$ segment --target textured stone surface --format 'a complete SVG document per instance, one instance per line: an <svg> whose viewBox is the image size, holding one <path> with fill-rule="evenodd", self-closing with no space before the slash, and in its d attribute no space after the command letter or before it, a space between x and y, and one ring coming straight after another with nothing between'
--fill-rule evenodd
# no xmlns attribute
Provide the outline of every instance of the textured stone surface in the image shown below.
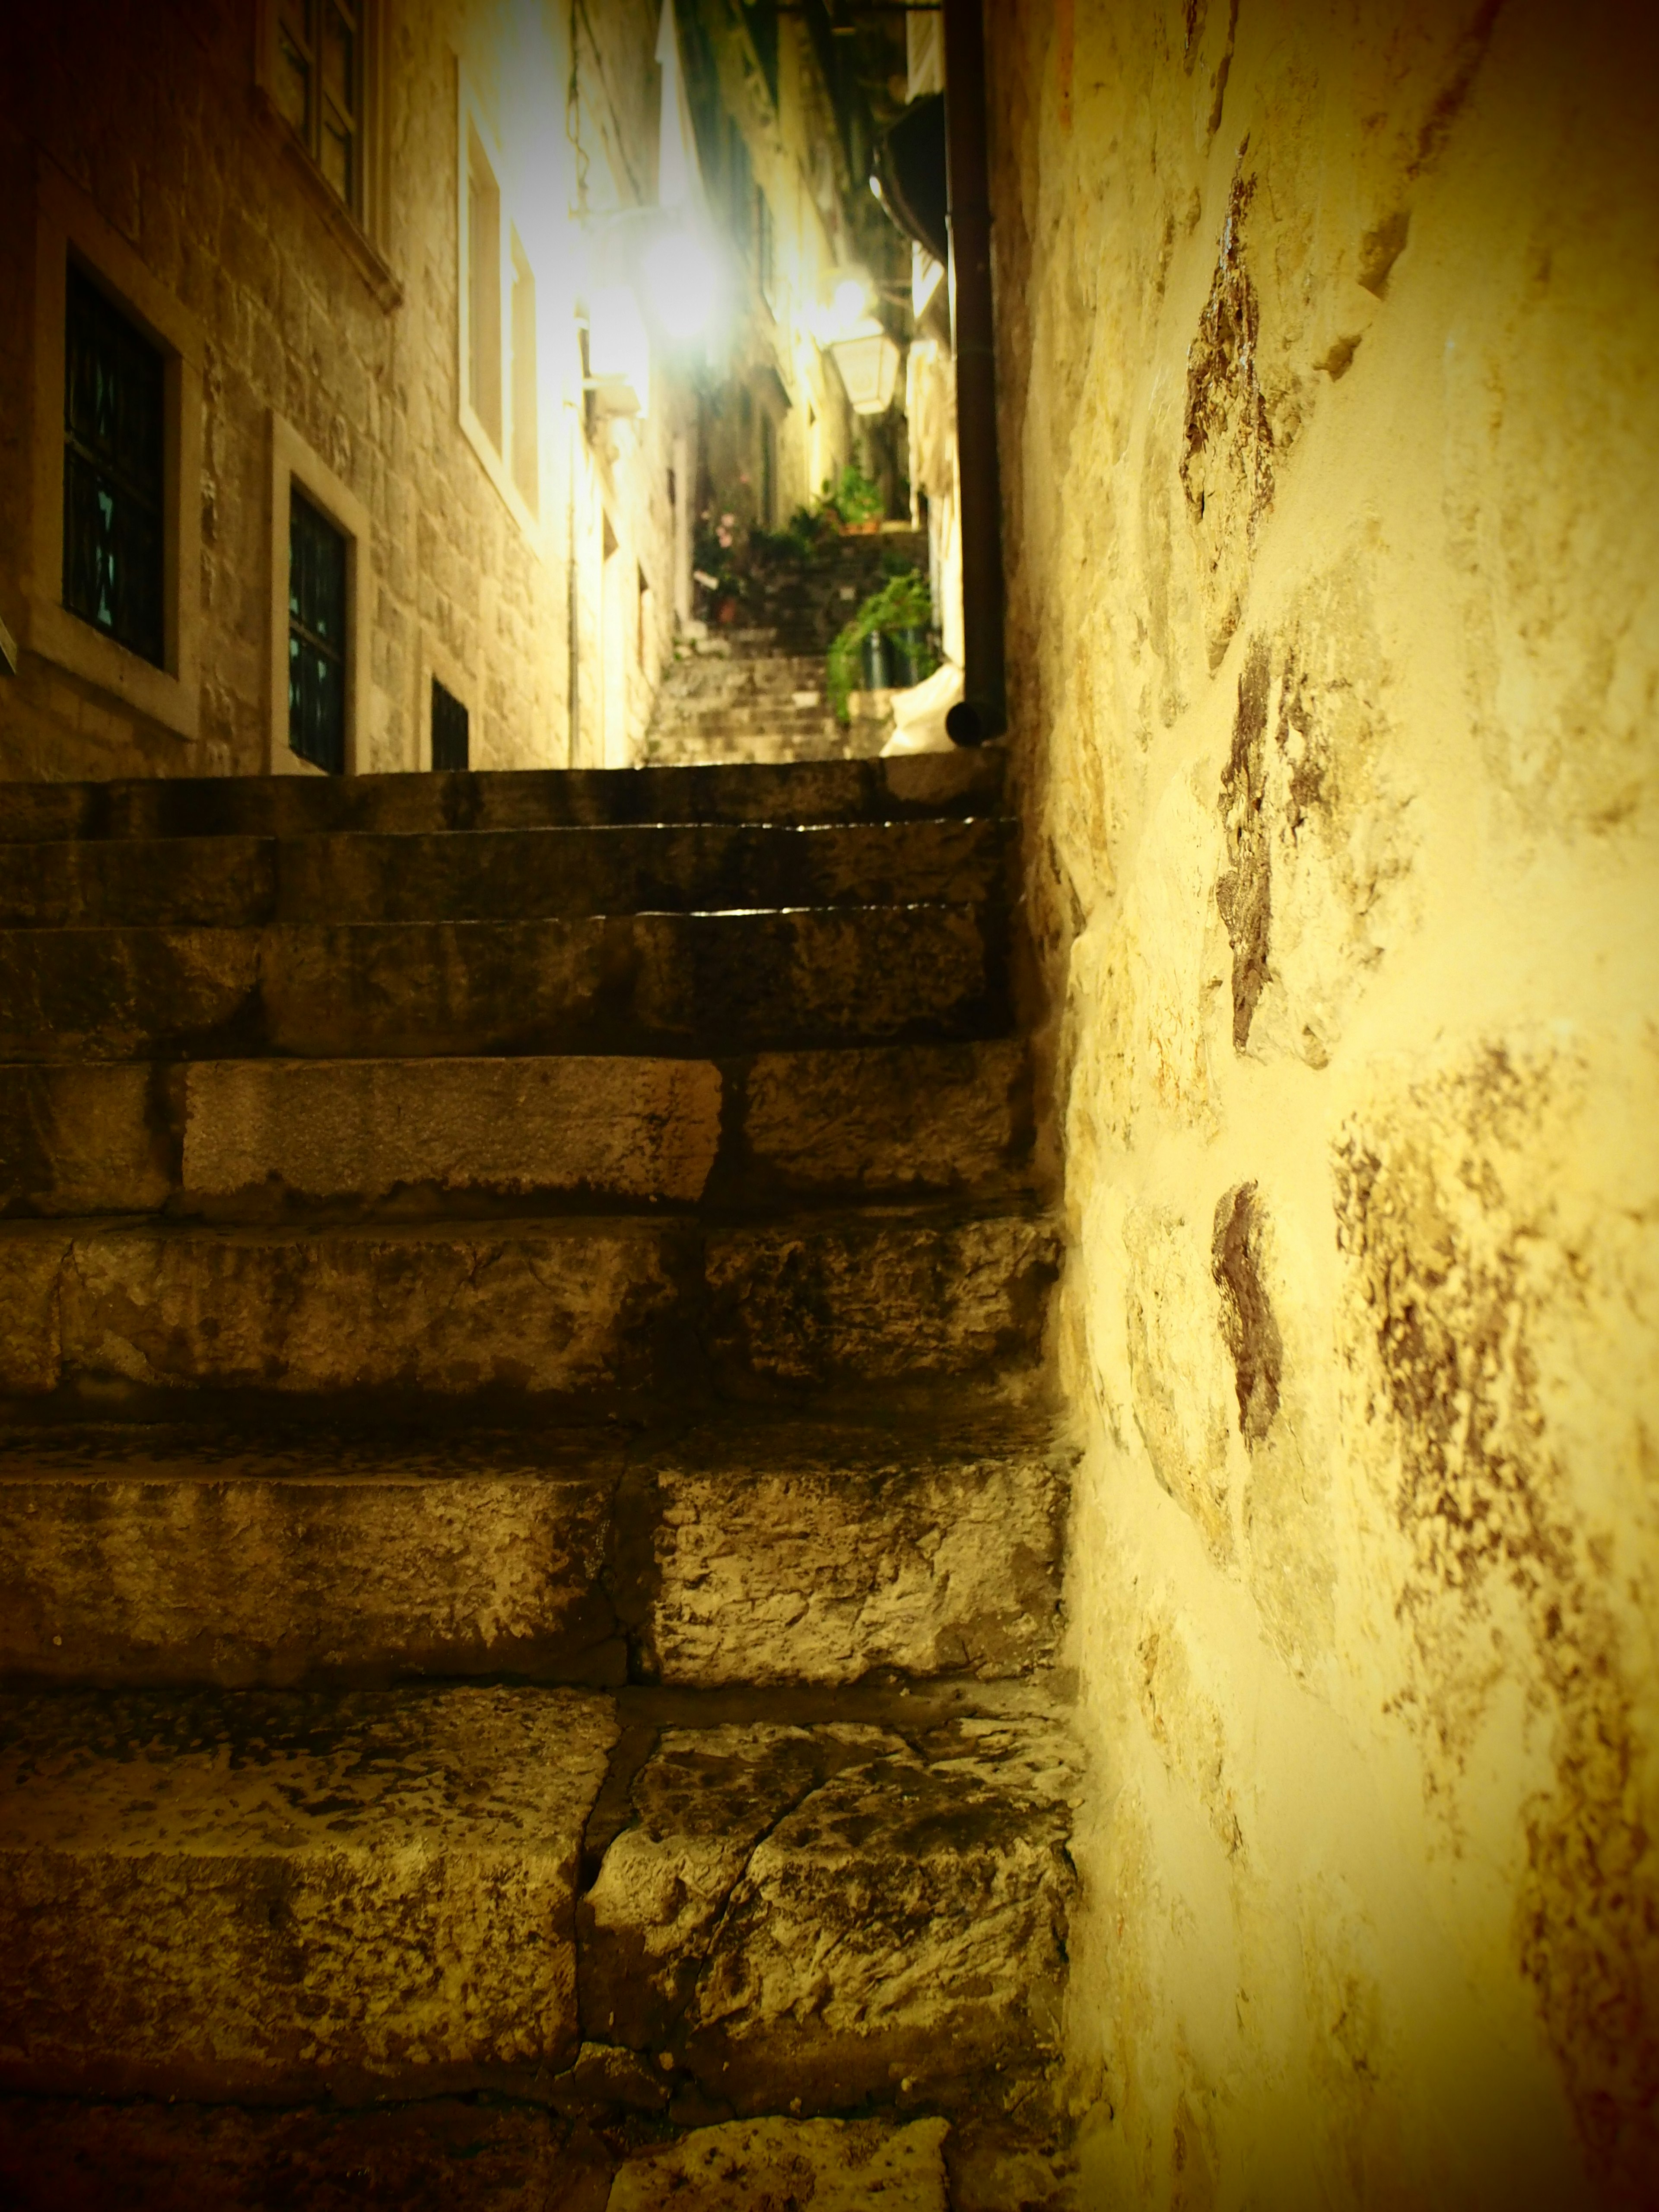
<svg viewBox="0 0 1659 2212"><path fill-rule="evenodd" d="M52 1682L285 1683L318 1675L501 1672L612 1678L623 1660L604 1572L623 1448L602 1436L558 1441L496 1437L258 1440L243 1436L79 1431L18 1432L0 1450L0 1673Z"/></svg>
<svg viewBox="0 0 1659 2212"><path fill-rule="evenodd" d="M441 2099L375 2108L285 2110L141 2102L96 2104L0 2098L0 2192L14 2212L105 2212L114 2203L137 2212L341 2212L365 2205L380 2212L450 2212L459 2203L470 2212L604 2212L617 2155L586 2127L530 2104Z"/></svg>
<svg viewBox="0 0 1659 2212"><path fill-rule="evenodd" d="M307 1057L659 1049L985 1034L1003 1026L1003 990L980 910L938 906L743 915L645 915L566 921L251 930L0 931L0 1049L11 1060L231 1057L275 1052Z"/></svg>
<svg viewBox="0 0 1659 2212"><path fill-rule="evenodd" d="M1044 1295L1058 1268L1059 1243L1048 1223L1015 1216L940 1223L896 1214L838 1222L812 1236L798 1228L765 1228L710 1237L706 1268L714 1302L708 1334L717 1363L725 1370L797 1389L827 1384L850 1376L899 1385L947 1376L987 1377L1033 1366L1039 1349Z"/></svg>
<svg viewBox="0 0 1659 2212"><path fill-rule="evenodd" d="M947 2202L941 2145L946 2129L941 2119L921 2120L895 2130L878 2124L771 2118L731 2123L696 2130L672 2147L630 2160L613 2183L606 2212L719 2212L741 2205L746 2212L862 2212L872 2205L884 2212L946 2212Z"/></svg>
<svg viewBox="0 0 1659 2212"><path fill-rule="evenodd" d="M1066 1490L1062 1474L1042 1449L946 1448L921 1440L876 1442L856 1434L793 1427L786 1437L714 1431L657 1457L656 1579L644 1636L647 1661L665 1682L845 1680L883 1667L923 1674L960 1668L997 1677L1029 1668L1050 1651L1059 1627L1059 1571Z"/></svg>
<svg viewBox="0 0 1659 2212"><path fill-rule="evenodd" d="M1416 0L1381 11L1195 0L1158 15L1110 5L988 11L1014 763L1024 799L1027 908L1055 1027L1037 1051L1052 1072L1072 1248L1053 1326L1061 1391L1081 1430L1066 1608L1094 1778L1073 1840L1084 1887L1071 1944L1069 2082L1089 2204L1648 2204L1659 2187L1659 1657L1653 1438L1659 1431L1658 995L1659 442L1653 434L1653 24L1626 9Z"/></svg>
<svg viewBox="0 0 1659 2212"><path fill-rule="evenodd" d="M675 1294L661 1236L641 1225L589 1224L534 1225L484 1235L465 1227L283 1231L119 1229L65 1235L52 1228L11 1227L0 1240L0 1277L8 1285L0 1376L18 1393L118 1378L143 1389L245 1389L325 1393L416 1389L445 1395L480 1389L610 1395L648 1381Z"/></svg>
<svg viewBox="0 0 1659 2212"><path fill-rule="evenodd" d="M130 1385L131 1393L238 1389L328 1395L415 1389L444 1398L480 1390L614 1401L653 1389L683 1396L708 1373L736 1391L925 1385L932 1377L1020 1378L1039 1351L1043 1295L1057 1266L1054 1231L1039 1218L969 1218L917 1210L865 1220L808 1218L789 1228L696 1233L693 1225L587 1218L514 1223L273 1228L9 1224L0 1235L0 1388L20 1396Z"/></svg>
<svg viewBox="0 0 1659 2212"><path fill-rule="evenodd" d="M1024 1048L1012 1039L969 1043L848 1048L705 1061L587 1055L430 1060L246 1060L0 1066L0 1211L44 1215L172 1211L258 1218L317 1200L406 1214L428 1206L513 1205L537 1197L725 1204L801 1198L989 1194L1029 1176L1030 1120Z"/></svg>
<svg viewBox="0 0 1659 2212"><path fill-rule="evenodd" d="M810 1728L739 1727L666 1732L631 1784L635 1821L615 1838L581 1908L583 2014L610 2033L678 2052L709 2091L748 2113L784 2108L795 2097L830 2110L915 2094L997 2106L1054 2048L1070 1875L1061 1849L1075 1779L1073 1756L1060 1735L1026 1722L983 1720L941 1724L912 1744L890 1729L851 1723Z"/></svg>
<svg viewBox="0 0 1659 2212"><path fill-rule="evenodd" d="M752 1162L788 1190L890 1190L912 1183L929 1188L979 1187L999 1164L1014 1167L1022 1158L1029 1119L1024 1047L1015 1039L956 1047L889 1047L848 1052L757 1055L747 1074L743 1133Z"/></svg>
<svg viewBox="0 0 1659 2212"><path fill-rule="evenodd" d="M301 836L329 830L424 835L443 830L509 830L566 823L886 821L915 816L1000 812L1006 772L1004 754L989 750L901 759L718 769L678 768L426 775L374 775L340 779L257 776L154 777L85 782L28 781L0 784L0 814L8 840L197 836Z"/></svg>
<svg viewBox="0 0 1659 2212"><path fill-rule="evenodd" d="M186 1073L182 1187L190 1200L222 1200L270 1182L298 1198L380 1200L411 1185L445 1194L485 1190L507 1195L586 1192L619 1199L694 1201L701 1196L719 1146L721 1090L719 1073L707 1062L576 1058L504 1060L198 1063Z"/></svg>
<svg viewBox="0 0 1659 2212"><path fill-rule="evenodd" d="M537 917L935 901L962 903L997 896L1004 889L1010 825L998 821L931 821L811 826L672 824L386 835L347 832L273 841L247 838L89 839L28 846L25 866L13 860L0 890L0 927L254 927L275 922L320 925L443 920L517 921Z"/></svg>
<svg viewBox="0 0 1659 2212"><path fill-rule="evenodd" d="M607 1700L567 1692L456 1688L314 1698L256 1692L186 1698L72 1696L4 1702L0 1801L0 2081L11 2087L222 2094L299 2082L445 2084L522 2078L575 2055L572 1913L580 1836L616 1730Z"/></svg>

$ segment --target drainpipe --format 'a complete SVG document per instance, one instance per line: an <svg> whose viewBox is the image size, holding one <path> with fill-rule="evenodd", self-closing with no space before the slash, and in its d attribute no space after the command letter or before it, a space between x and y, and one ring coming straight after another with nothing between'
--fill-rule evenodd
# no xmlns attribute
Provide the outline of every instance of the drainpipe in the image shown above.
<svg viewBox="0 0 1659 2212"><path fill-rule="evenodd" d="M1001 522L995 395L982 0L943 0L949 217L962 554L964 696L946 718L947 733L958 745L977 745L1003 734L1006 725Z"/></svg>

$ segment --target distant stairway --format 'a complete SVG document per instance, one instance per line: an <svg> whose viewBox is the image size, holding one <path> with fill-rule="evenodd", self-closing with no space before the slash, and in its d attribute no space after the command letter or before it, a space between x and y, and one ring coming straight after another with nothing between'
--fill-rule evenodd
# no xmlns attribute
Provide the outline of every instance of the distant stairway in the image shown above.
<svg viewBox="0 0 1659 2212"><path fill-rule="evenodd" d="M706 636L681 639L664 677L642 752L649 763L781 763L845 758L860 746L861 735L836 720L826 691L826 655L837 632L894 566L927 571L927 544L925 532L887 531L878 535L833 538L807 557L775 556L750 575L744 627L712 627Z"/></svg>
<svg viewBox="0 0 1659 2212"><path fill-rule="evenodd" d="M1066 1481L1042 1392L1042 1334L1058 1237L1030 1182L1029 1071L1010 1008L1012 840L994 756L774 768L0 787L0 2203L13 2207L756 2207L812 2201L981 2212L1063 2202L1051 2107L1068 1899L1074 1763L1052 1686Z"/></svg>

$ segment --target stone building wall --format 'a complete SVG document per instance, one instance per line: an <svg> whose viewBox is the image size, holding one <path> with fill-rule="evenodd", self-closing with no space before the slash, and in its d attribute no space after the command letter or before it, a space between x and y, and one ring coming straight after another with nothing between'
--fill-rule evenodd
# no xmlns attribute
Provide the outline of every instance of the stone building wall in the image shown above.
<svg viewBox="0 0 1659 2212"><path fill-rule="evenodd" d="M284 417L368 512L372 541L361 617L371 681L358 767L418 767L433 669L466 696L474 766L561 765L568 757L568 544L598 537L584 508L569 528L571 429L580 388L574 310L580 256L555 233L572 199L563 125L568 68L562 12L514 0L386 0L382 7L386 208L378 240L384 271L349 245L322 190L255 90L256 0L179 0L152 10L84 1L12 11L0 80L0 189L16 216L0 250L0 615L16 636L27 633L34 255L31 218L41 176L61 177L197 322L203 353L199 722L195 738L183 736L33 653L0 692L0 776L262 771L266 763L270 410ZM533 542L470 446L459 422L458 57L508 147L517 129L521 204L547 219L537 279L541 328L541 544ZM672 629L672 544L666 484L672 404L656 409L612 501L629 539L629 571L662 578L653 596L659 662ZM646 45L617 81L654 86L655 9L598 10L612 44L637 30ZM654 162L654 108L647 125L623 118Z"/></svg>
<svg viewBox="0 0 1659 2212"><path fill-rule="evenodd" d="M1054 1354L1082 1447L1068 1610L1094 1777L1078 1850L1086 1905L1073 1943L1071 2045L1091 2204L1548 2206L1653 2201L1659 2172L1659 290L1653 18L1607 0L1564 11L1540 0L1191 0L1156 8L1071 1L988 12L1015 733L1025 795L1028 872L1072 1251Z"/></svg>

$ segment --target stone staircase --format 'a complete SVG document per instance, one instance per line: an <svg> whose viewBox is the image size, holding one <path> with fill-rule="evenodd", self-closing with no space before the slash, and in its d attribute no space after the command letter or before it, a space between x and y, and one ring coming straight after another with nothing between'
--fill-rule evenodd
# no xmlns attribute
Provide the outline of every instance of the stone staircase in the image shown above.
<svg viewBox="0 0 1659 2212"><path fill-rule="evenodd" d="M758 563L750 580L749 628L719 629L680 641L662 682L642 752L648 764L836 760L878 751L884 728L844 727L830 711L825 685L825 657L831 641L861 600L880 586L888 562L927 571L928 555L925 532L889 532L830 539L807 558L777 557Z"/></svg>
<svg viewBox="0 0 1659 2212"><path fill-rule="evenodd" d="M674 2207L861 2204L988 2212L1063 2201L1049 2100L1063 1970L1075 1765L1052 1680L1067 1470L1048 1422L1041 1336L1058 1240L1031 1181L1029 1073L1011 1008L1011 841L998 756L787 767L5 787L0 813L0 2203L16 2207Z"/></svg>

